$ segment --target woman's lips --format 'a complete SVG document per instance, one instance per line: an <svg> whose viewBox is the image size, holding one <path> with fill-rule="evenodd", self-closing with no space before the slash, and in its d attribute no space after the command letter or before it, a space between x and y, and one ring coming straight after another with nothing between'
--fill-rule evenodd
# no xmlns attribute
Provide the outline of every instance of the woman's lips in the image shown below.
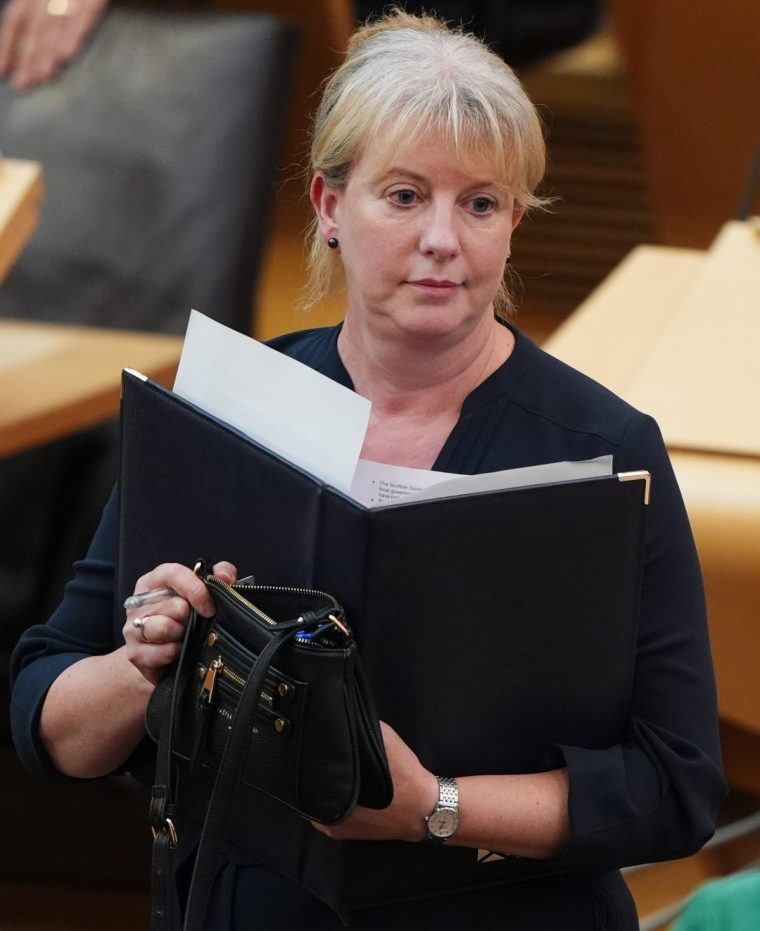
<svg viewBox="0 0 760 931"><path fill-rule="evenodd" d="M458 282L442 279L437 279L428 278L424 279L409 280L409 284L416 288L432 294L450 294L461 286Z"/></svg>

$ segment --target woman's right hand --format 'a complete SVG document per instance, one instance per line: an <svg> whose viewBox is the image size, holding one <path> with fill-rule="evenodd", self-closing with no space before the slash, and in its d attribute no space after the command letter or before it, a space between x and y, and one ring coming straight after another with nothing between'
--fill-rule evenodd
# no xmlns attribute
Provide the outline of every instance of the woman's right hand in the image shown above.
<svg viewBox="0 0 760 931"><path fill-rule="evenodd" d="M128 611L123 631L126 645L108 653L89 655L65 668L49 688L41 711L39 727L40 737L54 765L63 773L80 778L100 777L122 766L145 735L145 710L152 691L167 666L177 658L191 607L204 616L211 616L215 608L204 584L188 567L176 564L163 564L140 578L136 585L136 594L170 587L178 594ZM237 576L236 568L226 561L214 565L214 574L233 583ZM136 626L133 621L142 617L144 624Z"/></svg>
<svg viewBox="0 0 760 931"><path fill-rule="evenodd" d="M171 587L177 594L135 609L128 609L123 631L128 659L150 683L157 684L167 666L178 658L191 608L204 617L211 617L214 612L214 604L205 584L189 567L173 563L165 563L138 579L135 588L135 594ZM213 566L214 575L233 584L237 577L236 567L228 562L219 562Z"/></svg>

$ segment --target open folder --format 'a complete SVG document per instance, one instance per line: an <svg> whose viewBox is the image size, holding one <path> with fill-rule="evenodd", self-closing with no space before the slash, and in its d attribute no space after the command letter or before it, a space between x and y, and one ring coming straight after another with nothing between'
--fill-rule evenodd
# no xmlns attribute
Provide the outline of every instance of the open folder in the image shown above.
<svg viewBox="0 0 760 931"><path fill-rule="evenodd" d="M118 604L131 592L138 577L164 561L192 564L199 557L234 562L241 575L253 574L259 583L312 587L332 593L346 608L380 712L433 772L458 775L534 771L550 764L546 753L557 744L602 748L620 740L627 720L634 663L648 474L635 473L465 495L368 509L160 386L126 371L123 379Z"/></svg>
<svg viewBox="0 0 760 931"><path fill-rule="evenodd" d="M228 559L263 584L301 585L330 592L343 604L354 631L382 719L393 726L432 772L449 775L531 772L562 765L558 744L602 748L623 740L630 708L649 475L634 473L476 493L368 509L155 383L126 372L123 381L118 604L131 593L138 576L167 560L192 565L197 558ZM513 881L558 869L552 862L507 858L466 847L396 842L337 842L321 835L292 811L263 795L251 796L244 816L230 828L232 841L340 911Z"/></svg>

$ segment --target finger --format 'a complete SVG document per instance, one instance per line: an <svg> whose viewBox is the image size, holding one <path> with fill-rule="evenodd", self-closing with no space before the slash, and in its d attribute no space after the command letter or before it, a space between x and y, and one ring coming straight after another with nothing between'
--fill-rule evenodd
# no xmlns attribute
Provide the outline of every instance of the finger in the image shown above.
<svg viewBox="0 0 760 931"><path fill-rule="evenodd" d="M175 596L167 596L158 600L151 599L149 603L127 609L126 614L128 622L137 617L152 615L164 615L177 621L184 627L189 617L190 611L189 601L176 594Z"/></svg>
<svg viewBox="0 0 760 931"><path fill-rule="evenodd" d="M73 17L65 22L55 47L55 57L59 65L65 64L76 56L81 49L90 30L90 24L79 17Z"/></svg>
<svg viewBox="0 0 760 931"><path fill-rule="evenodd" d="M49 80L59 69L60 50L66 31L70 28L67 18L47 15L44 11L30 22L19 57L15 76L19 84L27 89Z"/></svg>
<svg viewBox="0 0 760 931"><path fill-rule="evenodd" d="M53 58L47 57L46 58L34 60L26 67L19 71L19 81L21 85L21 89L29 89L47 81L55 75L59 69L57 62Z"/></svg>
<svg viewBox="0 0 760 931"><path fill-rule="evenodd" d="M48 80L54 76L78 54L90 29L90 25L80 20L79 15L65 18L58 18L47 26L44 36L44 42L40 46L35 63L35 69L33 77L34 83L41 83Z"/></svg>
<svg viewBox="0 0 760 931"><path fill-rule="evenodd" d="M176 642L159 644L147 654L144 664L145 668L160 670L174 662L178 659L181 649L181 644Z"/></svg>
<svg viewBox="0 0 760 931"><path fill-rule="evenodd" d="M216 576L229 584L233 584L238 579L238 574L236 566L229 562L225 561L220 561L213 566L213 572Z"/></svg>
<svg viewBox="0 0 760 931"><path fill-rule="evenodd" d="M400 741L401 739L395 730L385 721L380 721L380 727L384 742L387 743L395 741Z"/></svg>
<svg viewBox="0 0 760 931"><path fill-rule="evenodd" d="M157 683L168 667L178 659L182 645L178 643L168 643L142 648L135 648L127 653L130 662L151 682Z"/></svg>
<svg viewBox="0 0 760 931"><path fill-rule="evenodd" d="M167 642L147 642L142 639L142 632L134 627L131 620L125 624L124 637L126 644L126 654L128 659L149 682L157 684L168 666L176 661L179 657L182 646L181 640L171 640Z"/></svg>
<svg viewBox="0 0 760 931"><path fill-rule="evenodd" d="M183 624L172 619L161 615L149 615L127 618L123 627L123 636L125 641L130 649L141 648L145 645L150 647L170 643L180 643L184 638L185 628Z"/></svg>
<svg viewBox="0 0 760 931"><path fill-rule="evenodd" d="M15 63L23 31L27 21L21 7L18 3L10 2L6 8L0 22L0 74L8 74L12 69Z"/></svg>
<svg viewBox="0 0 760 931"><path fill-rule="evenodd" d="M149 644L163 644L182 641L185 633L185 625L167 616L156 614L148 614L141 618L139 629L135 624L135 619L132 619L132 626L140 640Z"/></svg>
<svg viewBox="0 0 760 931"><path fill-rule="evenodd" d="M205 585L192 570L185 566L174 563L165 563L140 578L135 588L135 592L143 592L165 587L172 587L180 597L185 598L198 613L205 617L211 617L214 613L214 603Z"/></svg>

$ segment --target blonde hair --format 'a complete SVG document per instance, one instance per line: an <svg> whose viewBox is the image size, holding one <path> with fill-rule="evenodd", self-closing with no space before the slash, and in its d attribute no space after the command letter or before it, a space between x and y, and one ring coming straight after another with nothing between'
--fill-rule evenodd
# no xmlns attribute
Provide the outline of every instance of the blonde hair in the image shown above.
<svg viewBox="0 0 760 931"><path fill-rule="evenodd" d="M545 171L546 156L542 127L536 111L511 68L476 37L429 15L415 16L396 8L386 15L357 29L349 41L345 60L327 81L313 124L309 176L321 171L328 186L344 188L352 166L368 148L390 161L398 147L429 136L445 140L462 164L486 161L494 166L494 180L515 197L516 208L527 209L543 204L535 191ZM335 270L335 256L322 240L315 218L309 232L309 304L316 303L330 291ZM497 313L506 313L512 305L504 283L494 301Z"/></svg>

